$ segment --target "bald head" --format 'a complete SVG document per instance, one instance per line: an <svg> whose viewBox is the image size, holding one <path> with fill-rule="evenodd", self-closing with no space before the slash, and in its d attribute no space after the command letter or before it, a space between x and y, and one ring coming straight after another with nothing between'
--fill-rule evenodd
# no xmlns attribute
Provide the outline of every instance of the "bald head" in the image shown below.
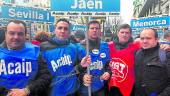
<svg viewBox="0 0 170 96"><path fill-rule="evenodd" d="M144 49L148 49L156 46L158 42L158 36L156 30L149 28L148 29L144 29L140 34L141 43L141 47Z"/></svg>

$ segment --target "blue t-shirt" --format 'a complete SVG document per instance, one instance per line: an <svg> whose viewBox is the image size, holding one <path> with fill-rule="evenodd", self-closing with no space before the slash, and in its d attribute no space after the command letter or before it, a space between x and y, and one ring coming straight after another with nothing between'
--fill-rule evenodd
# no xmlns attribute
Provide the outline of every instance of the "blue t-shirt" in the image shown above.
<svg viewBox="0 0 170 96"><path fill-rule="evenodd" d="M37 63L40 50L39 51L39 47L33 45L28 43L25 43L25 48L24 48L20 50L9 50L5 48L0 48L0 87L4 87L8 89L17 88L23 88L28 84L29 80L30 80L34 79L36 74L37 74L38 67Z"/></svg>
<svg viewBox="0 0 170 96"><path fill-rule="evenodd" d="M99 49L93 49L91 53L90 51L90 55L92 63L90 65L90 75L94 76L92 77L92 81L91 88L92 92L98 91L100 89L104 86L104 84L103 80L100 80L100 76L105 72L104 68L106 65L106 64L110 59L109 51L107 43L103 42L101 42L100 47ZM88 90L87 87L82 84L81 83L80 92L85 94L89 92L86 90Z"/></svg>
<svg viewBox="0 0 170 96"><path fill-rule="evenodd" d="M76 59L80 59L84 56L79 54L78 55L78 50L80 51L80 49L78 49L77 48L78 45L75 45L70 43L69 45L66 45L58 47L53 49L47 50L43 52L43 56L47 62L48 66L53 77L52 80L50 96L66 96L68 94L74 93L79 87L79 86L78 77L77 79L75 68L74 70L75 62L78 60Z"/></svg>

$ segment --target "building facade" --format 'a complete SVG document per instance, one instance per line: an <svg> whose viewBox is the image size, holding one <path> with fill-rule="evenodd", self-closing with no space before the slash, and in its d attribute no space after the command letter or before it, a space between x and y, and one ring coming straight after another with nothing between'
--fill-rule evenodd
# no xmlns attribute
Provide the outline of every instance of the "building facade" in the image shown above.
<svg viewBox="0 0 170 96"><path fill-rule="evenodd" d="M150 16L163 15L169 15L170 17L170 1L168 0L134 0L133 4L134 6L134 11L133 9L134 13L133 14L134 18L146 17Z"/></svg>
<svg viewBox="0 0 170 96"><path fill-rule="evenodd" d="M26 23L28 32L27 33L27 39L30 40L33 38L36 33L37 32L39 31L52 32L52 30L54 19L50 14L50 0L0 0L0 27L4 28L8 22L8 21L16 19L17 20L21 20L25 22Z"/></svg>
<svg viewBox="0 0 170 96"><path fill-rule="evenodd" d="M152 28L157 29L159 37L162 38L164 34L165 31L169 29L170 29L170 1L168 0L134 0L133 3L134 8L133 11L133 19L131 20L131 24L133 31L134 34L133 35L135 36L140 33L143 28Z"/></svg>

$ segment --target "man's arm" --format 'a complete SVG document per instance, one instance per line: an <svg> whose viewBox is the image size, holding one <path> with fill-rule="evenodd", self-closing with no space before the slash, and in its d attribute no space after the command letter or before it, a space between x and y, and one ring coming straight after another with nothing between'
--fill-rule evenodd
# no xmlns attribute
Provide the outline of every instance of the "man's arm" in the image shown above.
<svg viewBox="0 0 170 96"><path fill-rule="evenodd" d="M167 62L166 60L167 64L166 62L167 66L166 64L166 69L168 77L167 86L158 96L170 96L170 52L167 52Z"/></svg>
<svg viewBox="0 0 170 96"><path fill-rule="evenodd" d="M110 60L108 61L107 61L105 66L104 67L104 72L101 77L102 80L108 80L109 79L111 75L111 71L109 67Z"/></svg>
<svg viewBox="0 0 170 96"><path fill-rule="evenodd" d="M168 44L160 44L160 48L167 51L170 51L170 45Z"/></svg>
<svg viewBox="0 0 170 96"><path fill-rule="evenodd" d="M39 56L38 65L38 72L35 80L33 80L29 83L27 87L30 91L30 94L39 94L40 93L44 95L44 92L46 92L51 82L51 75L47 67L47 65L45 61L42 57L42 55Z"/></svg>

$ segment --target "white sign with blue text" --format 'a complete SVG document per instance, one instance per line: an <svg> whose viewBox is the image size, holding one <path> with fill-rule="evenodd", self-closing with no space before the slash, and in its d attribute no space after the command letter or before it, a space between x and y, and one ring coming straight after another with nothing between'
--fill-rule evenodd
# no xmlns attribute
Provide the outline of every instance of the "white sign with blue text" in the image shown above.
<svg viewBox="0 0 170 96"><path fill-rule="evenodd" d="M134 28L145 28L152 27L156 27L161 26L159 27L164 26L170 26L170 16L164 16L162 17L150 17L136 20L136 19L131 20L131 27Z"/></svg>
<svg viewBox="0 0 170 96"><path fill-rule="evenodd" d="M51 10L53 11L52 14L55 15L61 15L78 16L95 16L93 15L98 16L115 15L119 15L120 11L120 0L108 0L110 1L106 0L51 0Z"/></svg>
<svg viewBox="0 0 170 96"><path fill-rule="evenodd" d="M84 25L73 25L71 28L72 31L81 30L86 31L86 26Z"/></svg>
<svg viewBox="0 0 170 96"><path fill-rule="evenodd" d="M33 8L28 8L22 7L16 6L18 7L13 7L5 5L4 5L2 6L1 7L1 11L2 11L0 15L0 18L8 18L12 19L25 20L32 21L47 22L54 22L54 19L51 15L49 11L42 10Z"/></svg>

